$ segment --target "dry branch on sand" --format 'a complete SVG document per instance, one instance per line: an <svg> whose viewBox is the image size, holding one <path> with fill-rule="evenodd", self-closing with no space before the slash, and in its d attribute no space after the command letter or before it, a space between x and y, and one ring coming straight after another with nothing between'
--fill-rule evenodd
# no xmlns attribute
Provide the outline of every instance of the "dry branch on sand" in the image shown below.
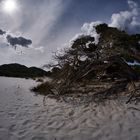
<svg viewBox="0 0 140 140"><path fill-rule="evenodd" d="M124 61L121 57L117 56L113 56L115 57L111 57L106 60L108 63L106 64L101 61L97 63L98 62L92 62L85 64L77 69L76 71L72 66L68 66L62 69L58 76L54 78L51 82L47 82L40 85L34 88L33 91L38 92L44 95L52 95L55 97L59 98L63 97L64 98L69 96L74 97L82 97L83 95L87 95L87 99L88 97L94 101L102 101L106 99L115 98L123 94L124 95L130 96L127 102L128 103L132 101L130 100L138 99L140 94L137 94L140 89L138 87L136 88L135 84L139 79L137 73L126 63ZM90 97L89 95L90 92Z"/></svg>

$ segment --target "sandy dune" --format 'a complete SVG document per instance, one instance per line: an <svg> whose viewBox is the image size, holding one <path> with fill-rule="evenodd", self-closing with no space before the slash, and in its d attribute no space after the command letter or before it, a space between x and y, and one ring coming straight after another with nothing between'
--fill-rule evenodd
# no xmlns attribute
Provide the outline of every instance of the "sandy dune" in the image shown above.
<svg viewBox="0 0 140 140"><path fill-rule="evenodd" d="M43 97L34 95L29 89L36 84L34 81L30 80L12 78L8 78L0 77L0 140L94 140L140 140L140 111L137 109L140 109L140 105L135 105L131 104L127 105L122 102L114 101L107 101L106 103L98 105L93 103L86 105L74 105L63 103L58 102L52 99L46 99L46 106L43 105Z"/></svg>

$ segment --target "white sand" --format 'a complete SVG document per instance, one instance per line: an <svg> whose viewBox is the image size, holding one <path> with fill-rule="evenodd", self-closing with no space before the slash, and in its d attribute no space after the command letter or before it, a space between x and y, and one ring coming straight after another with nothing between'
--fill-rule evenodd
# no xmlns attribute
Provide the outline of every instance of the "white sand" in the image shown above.
<svg viewBox="0 0 140 140"><path fill-rule="evenodd" d="M12 78L8 78L0 77L0 140L140 140L140 111L132 109L131 107L135 107L140 109L140 105L127 105L120 103L116 101L109 101L102 105L89 104L89 105L74 106L69 104L59 103L55 100L51 99L46 99L46 106L43 105L43 96L36 96L28 90L36 83L34 81L30 80Z"/></svg>

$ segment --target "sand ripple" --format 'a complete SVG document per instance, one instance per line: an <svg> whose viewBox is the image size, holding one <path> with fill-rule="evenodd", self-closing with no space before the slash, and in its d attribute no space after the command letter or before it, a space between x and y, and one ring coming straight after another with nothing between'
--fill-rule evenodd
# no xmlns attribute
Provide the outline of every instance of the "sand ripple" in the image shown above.
<svg viewBox="0 0 140 140"><path fill-rule="evenodd" d="M43 96L36 96L28 90L36 83L30 80L7 78L0 77L0 131L0 140L94 140L129 140L140 140L140 111L133 108L135 107L139 109L140 105L126 105L120 102L116 101L108 101L105 103L98 105L93 103L80 105L79 106L63 103L65 102L58 102L55 100L47 98L46 101L46 106L43 105Z"/></svg>

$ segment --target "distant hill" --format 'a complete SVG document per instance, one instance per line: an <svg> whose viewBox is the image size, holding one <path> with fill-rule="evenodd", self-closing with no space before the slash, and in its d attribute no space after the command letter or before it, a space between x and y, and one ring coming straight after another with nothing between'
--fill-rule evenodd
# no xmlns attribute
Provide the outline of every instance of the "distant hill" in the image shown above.
<svg viewBox="0 0 140 140"><path fill-rule="evenodd" d="M39 68L35 67L29 67L29 68L23 65L18 64L14 63L15 64L5 64L0 66L0 76L13 77L27 78L31 78L38 77L48 76L48 72L45 71Z"/></svg>

